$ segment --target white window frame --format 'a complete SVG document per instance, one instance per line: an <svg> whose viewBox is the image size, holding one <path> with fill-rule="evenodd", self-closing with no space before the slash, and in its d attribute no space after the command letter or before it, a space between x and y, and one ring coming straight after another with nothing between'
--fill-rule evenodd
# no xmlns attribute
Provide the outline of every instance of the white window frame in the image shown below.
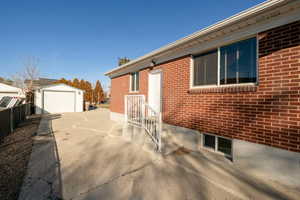
<svg viewBox="0 0 300 200"><path fill-rule="evenodd" d="M140 81L136 79L137 73L139 73L139 71L137 71L135 72L130 73L130 80L128 81L130 81L129 85L129 89L130 93L137 93L140 91L136 89L137 81ZM133 74L135 77L135 87L133 91L132 89L132 78ZM140 79L140 76L139 77ZM140 88L140 85L139 86Z"/></svg>
<svg viewBox="0 0 300 200"><path fill-rule="evenodd" d="M204 53L214 49L217 49L218 53L218 64L217 69L218 67L217 76L217 84L195 86L194 83L194 57L195 56L191 55L190 62L190 89L194 89L211 88L230 87L250 86L253 86L258 85L258 77L259 57L259 49L258 36L257 34L238 40L232 41L232 42L220 45L219 46L215 48L211 48L205 51L201 51ZM245 83L229 84L220 84L220 51L221 47L236 43L237 42L249 39L255 37L256 39L256 82Z"/></svg>
<svg viewBox="0 0 300 200"><path fill-rule="evenodd" d="M201 148L205 149L205 150L219 154L230 158L233 158L233 139L222 136L214 135L216 134L206 133L202 133L201 136L202 134L201 141ZM226 139L231 141L231 155L227 154L224 153L219 151L218 148L218 138L221 138ZM205 135L207 135L214 136L215 138L215 149L204 146L204 141Z"/></svg>

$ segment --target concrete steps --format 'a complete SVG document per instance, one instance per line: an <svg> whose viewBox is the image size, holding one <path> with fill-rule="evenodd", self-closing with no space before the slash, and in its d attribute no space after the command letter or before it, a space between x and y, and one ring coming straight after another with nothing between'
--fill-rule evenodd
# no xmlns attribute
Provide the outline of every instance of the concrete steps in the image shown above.
<svg viewBox="0 0 300 200"><path fill-rule="evenodd" d="M149 135L148 134L143 128L137 126L131 125L124 125L123 128L122 132L122 136L124 139L140 146L146 151L152 153L158 153L157 150L156 146ZM162 152L159 154L166 155L176 150L180 147L174 140L173 142L173 138L165 132L163 132L162 135Z"/></svg>

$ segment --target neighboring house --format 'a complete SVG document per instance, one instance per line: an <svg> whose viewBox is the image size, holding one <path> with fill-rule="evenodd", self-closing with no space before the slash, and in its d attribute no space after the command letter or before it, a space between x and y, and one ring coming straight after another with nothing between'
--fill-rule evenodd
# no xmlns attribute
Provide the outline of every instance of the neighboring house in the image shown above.
<svg viewBox="0 0 300 200"><path fill-rule="evenodd" d="M46 86L57 83L58 80L56 79L43 78L39 78L36 80L32 80L32 81L27 79L26 78L25 83L28 87L31 83L32 85L32 86L34 89L37 88L41 87Z"/></svg>
<svg viewBox="0 0 300 200"><path fill-rule="evenodd" d="M41 87L36 89L35 92L34 102L36 111L35 109L36 114L49 113L54 113L77 112L82 112L83 110L83 99L84 91L67 85L65 84L52 84L50 85Z"/></svg>
<svg viewBox="0 0 300 200"><path fill-rule="evenodd" d="M190 35L129 62L106 73L111 79L111 119L120 121L124 121L129 113L125 113L127 95L143 95L150 106L157 112L161 112L164 124L164 134L169 133L177 137L179 144L195 150L202 148L231 157L234 164L249 172L254 172L288 184L300 186L300 0L272 0L265 2Z"/></svg>
<svg viewBox="0 0 300 200"><path fill-rule="evenodd" d="M0 83L3 83L9 85L13 85L13 81L12 80L1 77L0 78Z"/></svg>
<svg viewBox="0 0 300 200"><path fill-rule="evenodd" d="M14 97L26 98L25 97L25 95L22 89L20 88L9 85L8 84L0 83L0 99L5 96Z"/></svg>

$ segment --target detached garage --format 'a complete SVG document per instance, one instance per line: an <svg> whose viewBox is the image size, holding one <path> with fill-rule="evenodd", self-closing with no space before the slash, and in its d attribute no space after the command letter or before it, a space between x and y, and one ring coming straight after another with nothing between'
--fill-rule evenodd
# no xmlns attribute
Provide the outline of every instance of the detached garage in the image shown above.
<svg viewBox="0 0 300 200"><path fill-rule="evenodd" d="M45 86L35 91L35 102L36 112L37 114L48 113L54 113L77 112L82 112L83 110L83 97L84 91L64 84L57 84L53 85Z"/></svg>

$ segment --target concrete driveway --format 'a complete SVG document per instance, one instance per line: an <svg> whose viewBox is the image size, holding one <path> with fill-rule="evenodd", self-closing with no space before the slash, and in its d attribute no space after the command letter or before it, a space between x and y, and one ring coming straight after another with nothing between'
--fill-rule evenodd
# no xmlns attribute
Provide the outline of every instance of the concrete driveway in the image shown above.
<svg viewBox="0 0 300 200"><path fill-rule="evenodd" d="M29 199L107 199L112 200L117 199L148 200L164 199L168 200L197 199L297 199L300 195L296 188L289 188L274 182L251 177L237 169L230 162L224 158L208 152L192 152L184 148L180 148L168 155L161 156L142 150L140 146L125 140L122 136L122 125L116 123L109 120L109 111L104 108L82 113L71 113L59 115L49 115L43 117L35 141L26 177L19 198L20 200Z"/></svg>

